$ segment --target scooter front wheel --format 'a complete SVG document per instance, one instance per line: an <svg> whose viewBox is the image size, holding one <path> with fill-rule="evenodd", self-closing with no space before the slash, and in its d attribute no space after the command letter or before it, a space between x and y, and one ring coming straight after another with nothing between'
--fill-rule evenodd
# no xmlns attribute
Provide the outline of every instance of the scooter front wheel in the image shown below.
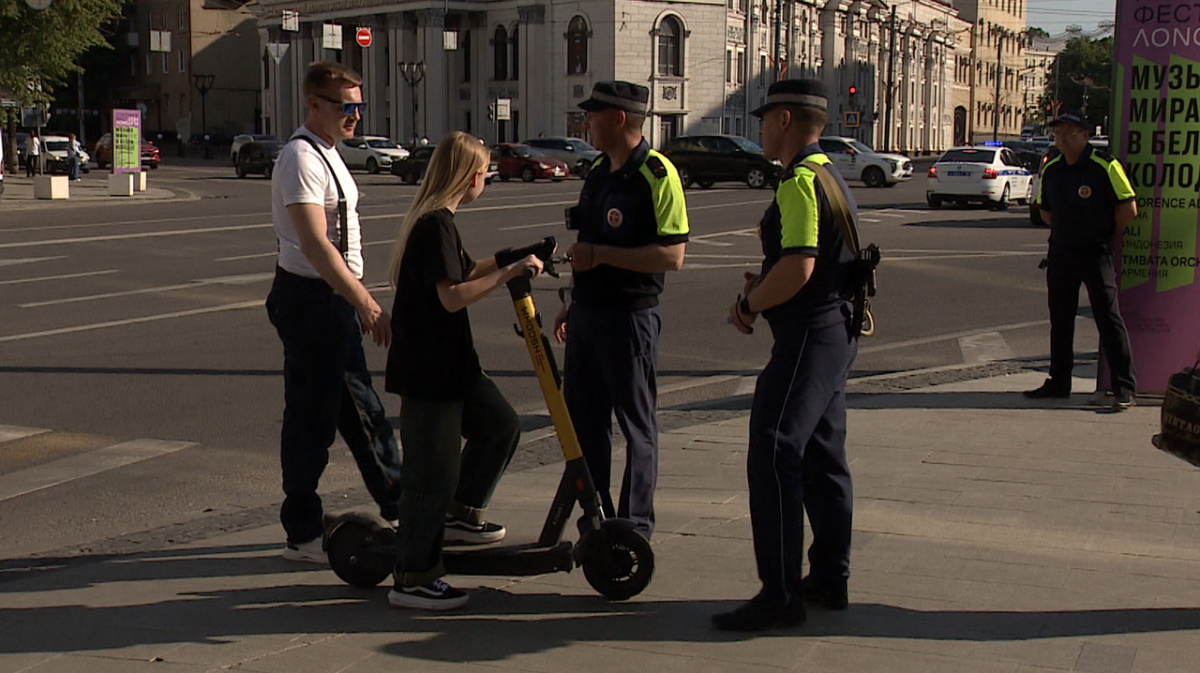
<svg viewBox="0 0 1200 673"><path fill-rule="evenodd" d="M602 595L611 600L626 600L641 593L650 583L654 569L654 554L649 542L624 521L609 519L601 523L599 534L603 536L601 543L594 546L582 560L581 564L586 578L591 586Z"/></svg>
<svg viewBox="0 0 1200 673"><path fill-rule="evenodd" d="M349 520L341 523L329 533L326 542L326 552L331 567L340 579L352 586L360 588L370 588L376 586L392 573L394 562L394 531L388 527L380 527L361 520Z"/></svg>

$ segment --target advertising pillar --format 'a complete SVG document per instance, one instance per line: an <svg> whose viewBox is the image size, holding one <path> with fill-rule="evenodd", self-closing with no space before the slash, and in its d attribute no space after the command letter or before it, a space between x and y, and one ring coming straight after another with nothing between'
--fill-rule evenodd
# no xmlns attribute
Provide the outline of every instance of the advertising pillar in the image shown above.
<svg viewBox="0 0 1200 673"><path fill-rule="evenodd" d="M1200 6L1193 0L1118 0L1115 44L1113 149L1123 162L1137 195L1138 214L1116 245L1120 308L1128 327L1140 392L1164 392L1169 376L1193 362L1200 347L1200 286L1196 281L1198 225L1200 221Z"/></svg>
<svg viewBox="0 0 1200 673"><path fill-rule="evenodd" d="M141 173L140 155L141 133L141 112L137 110L113 109L112 158L113 174L118 175L124 173Z"/></svg>

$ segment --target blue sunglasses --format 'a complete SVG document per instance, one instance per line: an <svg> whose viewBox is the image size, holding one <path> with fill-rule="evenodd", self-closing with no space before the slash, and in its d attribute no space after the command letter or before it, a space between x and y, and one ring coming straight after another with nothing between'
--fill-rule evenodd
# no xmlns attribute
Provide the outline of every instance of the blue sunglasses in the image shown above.
<svg viewBox="0 0 1200 673"><path fill-rule="evenodd" d="M366 101L356 103L354 102L345 102L333 99L320 94L313 94L317 97L325 101L336 104L341 106L342 114L347 117L355 116L356 112L359 116L363 116L367 105Z"/></svg>

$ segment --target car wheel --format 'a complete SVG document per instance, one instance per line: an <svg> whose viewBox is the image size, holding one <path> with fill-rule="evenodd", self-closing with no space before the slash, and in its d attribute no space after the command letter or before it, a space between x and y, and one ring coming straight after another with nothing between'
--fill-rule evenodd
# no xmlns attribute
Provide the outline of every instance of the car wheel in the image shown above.
<svg viewBox="0 0 1200 673"><path fill-rule="evenodd" d="M264 175L269 181L272 177L273 173L273 165L267 164L264 170Z"/></svg>
<svg viewBox="0 0 1200 673"><path fill-rule="evenodd" d="M992 205L997 210L1003 211L1008 209L1010 198L1010 185L1006 184L999 198Z"/></svg>
<svg viewBox="0 0 1200 673"><path fill-rule="evenodd" d="M240 179L244 179L246 177L247 173L245 168L243 164L238 164L235 169L237 177Z"/></svg>
<svg viewBox="0 0 1200 673"><path fill-rule="evenodd" d="M697 184L703 189L709 189L714 185L714 181L710 180L696 180Z"/></svg>
<svg viewBox="0 0 1200 673"><path fill-rule="evenodd" d="M502 182L507 182L511 179L510 176L501 174L499 177Z"/></svg>
<svg viewBox="0 0 1200 673"><path fill-rule="evenodd" d="M587 175L590 169L590 163L585 160L581 161L577 164L576 172L580 178L586 178Z"/></svg>
<svg viewBox="0 0 1200 673"><path fill-rule="evenodd" d="M764 188L767 183L766 173L760 168L753 168L747 173L746 182L750 188L759 189Z"/></svg>
<svg viewBox="0 0 1200 673"><path fill-rule="evenodd" d="M862 175L862 180L868 187L875 188L880 187L886 183L886 178L883 172L879 167L871 166L865 169Z"/></svg>
<svg viewBox="0 0 1200 673"><path fill-rule="evenodd" d="M691 184L691 177L689 171L685 168L678 168L677 171L681 184L684 189L688 188Z"/></svg>
<svg viewBox="0 0 1200 673"><path fill-rule="evenodd" d="M524 182L532 182L536 179L533 170L529 167L525 167L521 173L521 177Z"/></svg>
<svg viewBox="0 0 1200 673"><path fill-rule="evenodd" d="M927 203L931 209L937 209L941 208L942 204L942 200L939 196L933 195L927 195Z"/></svg>
<svg viewBox="0 0 1200 673"><path fill-rule="evenodd" d="M415 171L411 171L404 174L403 179L403 183L410 185L414 185L418 182L417 175Z"/></svg>
<svg viewBox="0 0 1200 673"><path fill-rule="evenodd" d="M236 152L231 155L232 164L237 167L238 161L238 156Z"/></svg>
<svg viewBox="0 0 1200 673"><path fill-rule="evenodd" d="M374 157L368 157L365 167L368 172L372 174L377 174L379 171L379 167L377 162Z"/></svg>
<svg viewBox="0 0 1200 673"><path fill-rule="evenodd" d="M563 181L563 178L552 178L551 181L555 183L558 183Z"/></svg>

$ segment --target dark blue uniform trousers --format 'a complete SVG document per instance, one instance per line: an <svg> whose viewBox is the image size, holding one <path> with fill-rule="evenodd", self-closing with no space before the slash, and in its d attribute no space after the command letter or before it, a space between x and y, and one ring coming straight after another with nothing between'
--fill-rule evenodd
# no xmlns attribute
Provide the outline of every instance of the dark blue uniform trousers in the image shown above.
<svg viewBox="0 0 1200 673"><path fill-rule="evenodd" d="M606 514L632 520L641 534L649 539L655 524L653 501L658 469L658 433L655 413L657 401L656 373L657 343L661 327L661 313L658 306L635 310L587 308L576 303L569 310L565 362L564 397L584 455ZM610 491L612 442L611 418L614 414L627 442L626 461L617 508L613 507Z"/></svg>
<svg viewBox="0 0 1200 673"><path fill-rule="evenodd" d="M857 351L857 340L850 338L845 324L816 328L772 323L774 342L771 358L758 379L752 406L748 460L748 475L752 529L758 572L765 593L782 604L802 600L803 518L806 510L814 534L809 553L811 579L816 583L843 581L848 577L852 519L852 483L845 452L846 422L845 383Z"/></svg>
<svg viewBox="0 0 1200 673"><path fill-rule="evenodd" d="M1112 390L1136 392L1136 377L1127 330L1119 310L1117 286L1113 258L1110 254L1092 253L1068 254L1051 252L1047 266L1048 303L1051 321L1051 352L1050 377L1056 386L1067 391L1071 390L1074 359L1074 336L1080 284L1086 287L1095 322L1100 336L1102 353L1109 366Z"/></svg>
<svg viewBox="0 0 1200 673"><path fill-rule="evenodd" d="M291 543L303 543L323 535L322 502L316 491L329 457L328 449L339 431L348 446L368 488L384 519L396 519L399 495L400 455L393 433L380 401L373 388L365 360L361 332L354 308L320 279L309 279L279 269L266 303L268 315L283 344L285 405L281 436L281 461L285 499L279 516Z"/></svg>

